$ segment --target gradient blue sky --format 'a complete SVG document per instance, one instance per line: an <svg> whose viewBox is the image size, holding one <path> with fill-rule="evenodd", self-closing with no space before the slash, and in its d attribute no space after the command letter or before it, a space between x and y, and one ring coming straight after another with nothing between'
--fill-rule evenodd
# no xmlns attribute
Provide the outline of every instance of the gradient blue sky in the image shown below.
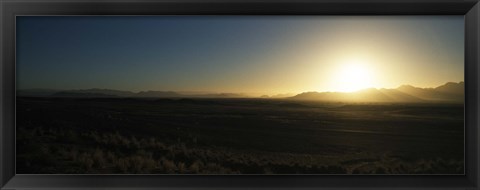
<svg viewBox="0 0 480 190"><path fill-rule="evenodd" d="M463 81L464 57L464 16L261 16L90 16L83 17L76 16L63 17L17 16L17 89L39 88L68 89L103 88L136 91L145 90L164 90L210 92L235 92L269 94L284 93L297 93L307 91L337 91L338 78L342 78L342 65L352 60L366 65L373 80L368 85L378 88L393 88L403 84L425 87L437 86L450 81Z"/></svg>

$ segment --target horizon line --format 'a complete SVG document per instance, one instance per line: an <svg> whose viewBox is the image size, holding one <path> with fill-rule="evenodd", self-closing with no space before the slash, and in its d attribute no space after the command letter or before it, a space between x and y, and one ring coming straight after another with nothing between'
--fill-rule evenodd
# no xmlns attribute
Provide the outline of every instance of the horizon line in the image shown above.
<svg viewBox="0 0 480 190"><path fill-rule="evenodd" d="M321 93L353 93L365 90L372 89L380 90L383 89L397 89L403 86L411 86L416 88L429 89L435 88L451 83L459 84L465 82L463 81L453 82L449 81L451 82L446 82L436 86L432 87L420 87L408 84L403 84L393 88L377 87L369 87L353 91L328 91L330 90L322 91L314 90L310 91L292 92L271 93L251 92L252 93L246 92L218 91L198 90L151 90L153 89L136 91L132 90L122 90L111 88L100 88L96 87L90 88L73 88L69 89L49 88L40 88L42 87L32 88L16 89L16 91L29 90L46 90L65 91L88 90L109 90L127 92L133 93L137 94L143 92L166 92L183 93L187 93L179 95L200 95L225 94L250 95L268 96L285 95L296 95L304 93L314 92Z"/></svg>

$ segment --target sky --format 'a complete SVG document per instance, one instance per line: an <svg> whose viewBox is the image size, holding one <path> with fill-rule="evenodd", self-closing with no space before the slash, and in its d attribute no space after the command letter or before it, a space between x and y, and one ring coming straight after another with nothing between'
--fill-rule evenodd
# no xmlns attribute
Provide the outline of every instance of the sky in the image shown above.
<svg viewBox="0 0 480 190"><path fill-rule="evenodd" d="M434 87L449 82L464 81L464 16L458 16L16 16L16 46L17 89L45 88L50 89L77 89L100 88L135 91L153 90L187 92L222 92L260 94L298 93L312 91L352 91L364 88L395 88L404 84L420 87Z"/></svg>

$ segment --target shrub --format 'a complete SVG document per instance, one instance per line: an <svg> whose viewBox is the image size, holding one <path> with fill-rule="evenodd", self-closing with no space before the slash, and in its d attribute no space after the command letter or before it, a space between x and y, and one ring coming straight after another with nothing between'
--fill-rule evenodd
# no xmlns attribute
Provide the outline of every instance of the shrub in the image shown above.
<svg viewBox="0 0 480 190"><path fill-rule="evenodd" d="M193 173L199 173L201 168L203 167L203 163L200 161L198 160L194 162L190 165L189 170Z"/></svg>
<svg viewBox="0 0 480 190"><path fill-rule="evenodd" d="M86 171L91 171L93 167L94 162L91 158L87 153L83 153L79 156L78 161L83 167Z"/></svg>
<svg viewBox="0 0 480 190"><path fill-rule="evenodd" d="M187 168L185 164L186 163L180 162L179 162L177 166L178 168L178 172L181 173L186 173L187 172Z"/></svg>
<svg viewBox="0 0 480 190"><path fill-rule="evenodd" d="M115 163L115 167L120 171L123 173L126 173L129 169L129 165L128 161L123 158L119 158Z"/></svg>
<svg viewBox="0 0 480 190"><path fill-rule="evenodd" d="M162 164L163 168L166 172L167 173L174 173L177 169L177 168L174 162L166 159L164 159L163 161L162 159Z"/></svg>
<svg viewBox="0 0 480 190"><path fill-rule="evenodd" d="M144 162L143 164L143 159L139 156L134 156L129 158L130 164L132 166L132 170L134 170L131 172L138 173L142 173L143 166Z"/></svg>
<svg viewBox="0 0 480 190"><path fill-rule="evenodd" d="M108 151L105 157L106 157L107 161L113 163L116 159L116 157L114 153L109 151Z"/></svg>
<svg viewBox="0 0 480 190"><path fill-rule="evenodd" d="M150 157L146 157L148 158L145 158L144 162L144 166L143 166L145 169L145 171L150 172L154 169L156 168L156 164L155 160Z"/></svg>
<svg viewBox="0 0 480 190"><path fill-rule="evenodd" d="M97 148L94 152L92 156L93 162L94 160L94 165L97 167L101 168L105 168L106 161L105 160L104 155L102 150Z"/></svg>
<svg viewBox="0 0 480 190"><path fill-rule="evenodd" d="M78 152L76 148L71 148L68 156L69 158L70 159L75 161L77 160Z"/></svg>

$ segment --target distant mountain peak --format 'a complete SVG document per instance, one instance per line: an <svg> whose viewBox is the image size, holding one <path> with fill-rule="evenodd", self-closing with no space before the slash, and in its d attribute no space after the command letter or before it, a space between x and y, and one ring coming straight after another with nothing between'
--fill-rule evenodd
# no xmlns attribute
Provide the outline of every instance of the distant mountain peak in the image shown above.
<svg viewBox="0 0 480 190"><path fill-rule="evenodd" d="M411 85L405 84L400 86L396 89L403 88L418 88Z"/></svg>
<svg viewBox="0 0 480 190"><path fill-rule="evenodd" d="M395 89L390 89L384 88L380 89L372 88L363 89L355 92L303 92L292 97L292 99L327 101L350 102L354 101L365 102L412 102L435 101L460 102L464 102L464 82L448 82L443 85L433 88L421 88L406 84L402 85Z"/></svg>
<svg viewBox="0 0 480 190"><path fill-rule="evenodd" d="M375 102L410 102L433 101L464 102L464 81L458 82L449 82L434 88L421 88L406 84L400 86L394 89L383 88L379 89L375 88L370 88L364 89L354 92L318 92L314 91L304 92L297 94L281 94L269 96L260 96L264 98L288 98L302 100L331 101L341 102L344 101L350 102L354 101ZM247 95L239 93L224 93L204 94L188 95L172 91L156 91L152 90L136 92L97 88L69 90L38 89L27 89L17 90L17 95L21 96L44 97L58 96L69 97L134 97L157 98L183 98L187 97L204 98L248 98Z"/></svg>
<svg viewBox="0 0 480 190"><path fill-rule="evenodd" d="M464 82L463 81L459 82L458 83L456 82L448 82L440 86L439 86L435 88L439 88L449 86L455 86L464 85Z"/></svg>

